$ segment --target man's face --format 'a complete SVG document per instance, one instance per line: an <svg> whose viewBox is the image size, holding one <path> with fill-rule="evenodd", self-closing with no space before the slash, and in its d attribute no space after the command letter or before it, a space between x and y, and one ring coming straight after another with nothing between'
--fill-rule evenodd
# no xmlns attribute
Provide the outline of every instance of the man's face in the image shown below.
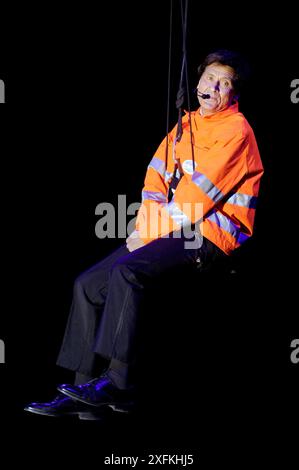
<svg viewBox="0 0 299 470"><path fill-rule="evenodd" d="M198 92L211 95L209 99L203 99L198 94L198 99L201 106L201 113L204 115L210 115L225 109L232 104L234 93L232 80L234 76L234 71L230 66L213 63L206 67L201 77L197 86Z"/></svg>

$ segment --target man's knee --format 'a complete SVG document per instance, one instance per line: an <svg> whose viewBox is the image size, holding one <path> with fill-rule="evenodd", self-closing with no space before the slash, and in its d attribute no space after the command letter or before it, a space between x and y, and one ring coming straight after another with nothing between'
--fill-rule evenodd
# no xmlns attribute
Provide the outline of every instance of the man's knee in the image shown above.
<svg viewBox="0 0 299 470"><path fill-rule="evenodd" d="M85 289L86 280L85 282L85 277L84 273L81 273L74 281L73 288L75 293L76 292L83 292L81 291Z"/></svg>
<svg viewBox="0 0 299 470"><path fill-rule="evenodd" d="M87 271L86 271L82 273L75 279L74 284L74 291L77 292L83 292L81 291L87 292L91 289L94 282L95 276L95 275Z"/></svg>

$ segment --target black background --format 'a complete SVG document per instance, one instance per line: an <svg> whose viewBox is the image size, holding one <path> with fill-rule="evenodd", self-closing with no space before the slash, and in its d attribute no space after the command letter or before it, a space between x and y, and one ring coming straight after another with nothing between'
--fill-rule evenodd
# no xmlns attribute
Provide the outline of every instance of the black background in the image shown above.
<svg viewBox="0 0 299 470"><path fill-rule="evenodd" d="M68 312L74 277L120 244L121 240L99 240L95 235L95 206L101 202L117 203L117 194L126 194L128 203L139 201L147 164L165 134L166 120L169 16L169 2L110 2L97 8L87 5L20 7L11 16L11 27L3 28L0 74L6 85L6 106L1 107L2 275L2 305L0 337L6 344L6 364L0 366L2 447L15 450L8 453L12 463L18 457L34 466L51 459L71 463L82 454L86 463L95 462L101 467L104 455L144 455L148 452L196 454L198 461L211 461L217 456L223 462L232 463L250 459L257 463L280 457L283 462L294 455L298 420L296 385L299 367L290 362L290 341L298 336L297 295L297 266L296 195L297 126L299 105L290 101L290 82L299 76L295 37L296 25L292 7L262 12L258 7L205 4L192 0L190 4L188 30L188 53L191 90L197 84L196 68L207 53L216 48L229 48L243 52L253 65L254 75L250 86L239 105L255 131L265 169L256 221L255 236L244 250L245 263L235 279L226 280L224 288L199 295L202 317L213 316L206 324L200 317L195 334L196 320L191 320L190 342L195 346L187 351L188 335L176 349L176 339L164 338L168 345L166 354L155 328L149 330L147 341L150 348L156 340L161 349L155 348L149 370L143 378L146 398L155 397L135 418L117 417L109 424L58 421L24 414L23 407L27 402L52 398L57 383L71 380L72 375L56 368L55 362ZM170 122L176 122L175 95L178 85L181 56L181 35L178 4L175 0ZM167 386L159 401L156 383L163 376L161 369L168 371ZM195 360L194 355L200 342L205 346L207 361ZM189 316L184 313L187 322L183 333L188 334ZM209 324L209 335L202 330ZM190 355L193 375L190 380Z"/></svg>

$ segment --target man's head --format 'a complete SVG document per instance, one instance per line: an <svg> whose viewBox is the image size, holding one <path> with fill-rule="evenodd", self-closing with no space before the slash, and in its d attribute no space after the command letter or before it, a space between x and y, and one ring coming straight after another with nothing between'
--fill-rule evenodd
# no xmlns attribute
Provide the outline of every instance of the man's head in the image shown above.
<svg viewBox="0 0 299 470"><path fill-rule="evenodd" d="M249 71L248 65L240 54L232 51L224 50L218 50L208 55L198 69L200 79L197 88L198 92L211 95L209 99L203 99L198 95L198 99L201 106L201 113L207 115L216 113L229 107L233 102L238 100L242 85L248 77Z"/></svg>

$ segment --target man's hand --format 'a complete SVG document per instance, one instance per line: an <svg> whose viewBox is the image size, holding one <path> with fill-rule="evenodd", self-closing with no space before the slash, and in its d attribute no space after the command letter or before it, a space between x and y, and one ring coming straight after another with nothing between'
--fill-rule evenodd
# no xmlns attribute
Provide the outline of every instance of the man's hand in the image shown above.
<svg viewBox="0 0 299 470"><path fill-rule="evenodd" d="M139 232L136 230L134 230L131 234L126 240L126 244L129 251L131 252L145 245L143 241L140 239Z"/></svg>

